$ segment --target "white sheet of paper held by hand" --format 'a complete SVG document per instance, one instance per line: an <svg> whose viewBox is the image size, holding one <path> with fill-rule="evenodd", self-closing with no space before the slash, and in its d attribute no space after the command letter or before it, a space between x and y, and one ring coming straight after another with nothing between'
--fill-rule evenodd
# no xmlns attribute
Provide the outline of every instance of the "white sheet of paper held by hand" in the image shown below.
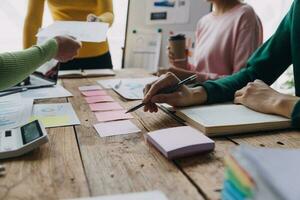
<svg viewBox="0 0 300 200"><path fill-rule="evenodd" d="M96 124L94 126L96 130L101 137L105 137L110 136L128 134L133 133L137 133L141 131L138 127L129 120L123 120L119 121L107 122Z"/></svg>
<svg viewBox="0 0 300 200"><path fill-rule="evenodd" d="M60 35L68 35L72 36L81 41L86 42L102 42L106 40L107 36L107 32L109 27L109 23L95 22L71 21L57 21L52 24L45 28L44 28L36 35L37 37L50 38Z"/></svg>

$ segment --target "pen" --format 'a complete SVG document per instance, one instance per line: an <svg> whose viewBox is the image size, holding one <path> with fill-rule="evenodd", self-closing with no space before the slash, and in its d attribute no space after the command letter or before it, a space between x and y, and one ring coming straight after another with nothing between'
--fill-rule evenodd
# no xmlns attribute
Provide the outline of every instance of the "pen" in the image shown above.
<svg viewBox="0 0 300 200"><path fill-rule="evenodd" d="M159 91L157 94L165 94L172 93L176 91L184 84L191 81L195 80L197 77L197 75L193 75L179 82L175 85L165 88ZM144 106L145 104L146 103L141 103L129 109L126 113L129 113L134 111Z"/></svg>
<svg viewBox="0 0 300 200"><path fill-rule="evenodd" d="M0 93L0 97L2 97L13 94L20 92L28 91L27 90L27 88L20 88L18 89L12 90L4 93Z"/></svg>

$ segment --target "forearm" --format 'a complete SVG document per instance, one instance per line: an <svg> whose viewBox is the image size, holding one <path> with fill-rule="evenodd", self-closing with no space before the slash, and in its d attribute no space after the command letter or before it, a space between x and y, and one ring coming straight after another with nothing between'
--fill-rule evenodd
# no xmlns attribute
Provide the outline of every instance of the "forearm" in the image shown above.
<svg viewBox="0 0 300 200"><path fill-rule="evenodd" d="M290 118L292 117L292 113L294 108L296 104L300 99L299 97L288 95L282 94L278 100L274 102L274 113L284 116L288 118Z"/></svg>
<svg viewBox="0 0 300 200"><path fill-rule="evenodd" d="M295 128L300 129L300 101L298 98L298 100L295 104L293 108L292 115L291 113L292 122L292 126Z"/></svg>
<svg viewBox="0 0 300 200"><path fill-rule="evenodd" d="M42 25L43 14L44 10L44 4L45 0L28 0L28 5L27 12L24 23L23 32L23 48L26 49L36 44L37 40L36 35L37 34L39 29Z"/></svg>
<svg viewBox="0 0 300 200"><path fill-rule="evenodd" d="M51 39L42 45L38 46L34 46L31 48L21 51L17 52L7 53L0 54L0 90L6 89L22 81L31 74L39 67L44 63L48 61L54 57L57 53L58 47L57 43L55 39Z"/></svg>
<svg viewBox="0 0 300 200"><path fill-rule="evenodd" d="M293 127L298 128L300 128L300 97L293 96L289 95L282 94L278 99L279 100L275 101L273 107L275 115L276 114L284 116L292 119L292 123Z"/></svg>

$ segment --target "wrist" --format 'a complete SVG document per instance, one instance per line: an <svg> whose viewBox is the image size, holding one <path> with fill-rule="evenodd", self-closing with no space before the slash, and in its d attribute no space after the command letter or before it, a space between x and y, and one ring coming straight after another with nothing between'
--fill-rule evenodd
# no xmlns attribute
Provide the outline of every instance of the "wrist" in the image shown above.
<svg viewBox="0 0 300 200"><path fill-rule="evenodd" d="M206 91L203 87L199 86L201 87L190 88L192 95L191 101L192 100L191 104L193 105L197 105L204 104L207 100L207 95Z"/></svg>
<svg viewBox="0 0 300 200"><path fill-rule="evenodd" d="M275 107L274 113L284 116L288 118L291 118L292 113L295 106L300 99L299 97L292 96L288 95L282 95L275 104L274 109Z"/></svg>

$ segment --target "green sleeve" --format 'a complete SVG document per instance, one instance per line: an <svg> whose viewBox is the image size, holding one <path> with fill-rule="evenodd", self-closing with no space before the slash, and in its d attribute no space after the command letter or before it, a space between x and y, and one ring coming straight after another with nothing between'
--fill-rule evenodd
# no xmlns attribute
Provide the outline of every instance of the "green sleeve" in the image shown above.
<svg viewBox="0 0 300 200"><path fill-rule="evenodd" d="M300 101L298 101L298 102L295 106L293 110L292 117L292 125L294 128L298 128L299 130L300 126Z"/></svg>
<svg viewBox="0 0 300 200"><path fill-rule="evenodd" d="M293 4L292 8L283 20L274 35L257 50L251 57L248 61L246 68L230 76L213 81L208 81L203 84L208 96L208 103L217 103L229 101L233 100L235 92L245 86L249 82L259 79L270 85L292 64L291 47L290 35L291 36L290 25L293 14L293 10L294 4Z"/></svg>
<svg viewBox="0 0 300 200"><path fill-rule="evenodd" d="M22 81L31 74L39 67L46 62L52 59L56 55L58 48L57 43L55 39L52 39L41 45L34 46L28 49L21 51L17 52L7 53L0 54L0 90L6 89Z"/></svg>

